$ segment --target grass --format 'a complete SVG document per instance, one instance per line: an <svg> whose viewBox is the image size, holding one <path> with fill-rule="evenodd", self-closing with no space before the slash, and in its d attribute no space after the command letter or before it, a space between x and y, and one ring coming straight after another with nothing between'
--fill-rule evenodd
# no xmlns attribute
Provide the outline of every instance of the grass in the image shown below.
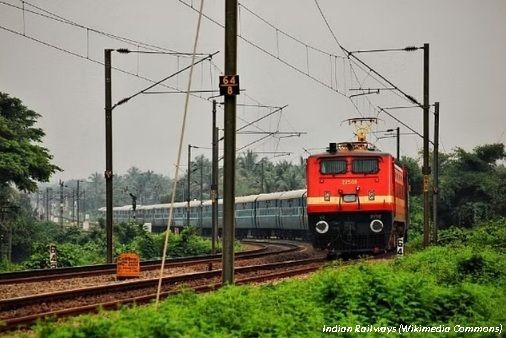
<svg viewBox="0 0 506 338"><path fill-rule="evenodd" d="M317 337L329 335L323 332L324 325L335 329L351 327L353 332L340 334L346 337L379 337L385 334L373 332L381 327L399 330L400 325L428 326L451 330L446 333L433 333L434 337L462 337L462 332L453 332L457 325L468 327L495 327L506 324L506 277L506 262L502 247L506 242L490 237L488 245L477 245L488 232L481 227L467 234L465 244L452 242L444 246L437 246L383 263L361 262L352 266L341 266L338 262L305 280L292 280L274 285L252 286L230 286L213 293L198 295L188 291L163 301L159 307L150 306L127 308L114 312L104 312L97 316L89 315L75 318L63 323L40 323L34 331L38 337ZM480 332L472 337L496 337L495 333ZM426 337L428 333L409 333L401 336ZM358 326L362 332L354 332Z"/></svg>

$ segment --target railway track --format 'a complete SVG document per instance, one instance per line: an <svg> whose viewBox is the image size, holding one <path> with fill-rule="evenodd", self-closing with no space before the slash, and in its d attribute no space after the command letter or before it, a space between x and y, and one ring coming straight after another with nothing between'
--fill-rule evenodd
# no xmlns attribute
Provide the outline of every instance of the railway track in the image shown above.
<svg viewBox="0 0 506 338"><path fill-rule="evenodd" d="M5 284L16 284L30 282L44 281L58 279L67 279L116 273L116 264L101 264L85 266L71 267L65 267L53 269L28 270L3 273L0 274L0 285ZM198 264L221 261L221 254L206 255L187 257L175 258L167 259L165 265L168 267L174 267L194 264ZM260 257L270 254L269 246L259 241L243 241L243 243L250 243L260 248L236 253L236 258L241 259L255 257ZM160 269L161 259L156 260L140 261L142 271ZM293 247L284 250L294 250Z"/></svg>
<svg viewBox="0 0 506 338"><path fill-rule="evenodd" d="M4 324L0 330L11 330L34 323L37 319L49 316L58 317L94 312L97 308L112 309L122 305L135 303L139 304L148 302L155 298L158 279L153 277L138 280L122 281L116 281L112 284L91 286L58 291L33 294L23 296L0 299L0 319ZM298 253L308 248L291 243L280 243L254 242L270 248L261 251L257 250L249 255L238 257L237 266L235 270L236 284L240 284L265 281L314 271L323 265L325 261L325 257L297 259L290 259ZM209 257L185 262L193 267L201 263L204 267L204 271L196 271L167 276L162 279L162 297L166 297L171 294L180 291L182 286L194 289L198 292L213 290L221 286L221 264L216 264L216 269L209 271L205 268L209 262L213 262L221 259L216 257ZM260 257L270 255L278 257L285 257L279 262L270 262L266 264L257 264L255 260ZM59 278L53 275L53 281ZM183 261L176 264L184 264ZM48 278L39 276L36 278Z"/></svg>

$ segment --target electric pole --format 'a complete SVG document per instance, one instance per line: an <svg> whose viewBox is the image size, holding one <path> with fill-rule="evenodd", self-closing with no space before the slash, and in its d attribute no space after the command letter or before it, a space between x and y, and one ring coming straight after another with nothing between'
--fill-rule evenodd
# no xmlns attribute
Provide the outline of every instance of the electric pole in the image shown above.
<svg viewBox="0 0 506 338"><path fill-rule="evenodd" d="M203 226L203 157L201 157L200 170L200 203L199 226L201 229Z"/></svg>
<svg viewBox="0 0 506 338"><path fill-rule="evenodd" d="M106 169L104 174L106 182L106 236L107 258L107 263L112 263L112 246L113 200L113 172L112 149L112 89L111 66L111 57L112 49L104 49L105 69L105 128L106 136L105 134L106 146Z"/></svg>
<svg viewBox="0 0 506 338"><path fill-rule="evenodd" d="M49 194L50 188L48 187L46 187L46 221L49 221L49 212L50 214L49 210L50 202L49 203L50 198Z"/></svg>
<svg viewBox="0 0 506 338"><path fill-rule="evenodd" d="M397 143L396 145L397 157L397 161L401 162L400 161L400 127L397 127L396 130L396 139Z"/></svg>
<svg viewBox="0 0 506 338"><path fill-rule="evenodd" d="M76 189L72 188L72 203L71 216L71 220L72 224L74 224L75 218L75 190Z"/></svg>
<svg viewBox="0 0 506 338"><path fill-rule="evenodd" d="M439 155L438 151L439 145L439 102L435 102L434 123L434 139L433 162L433 243L437 245L438 237L438 215L439 193L439 185L438 181L439 169Z"/></svg>
<svg viewBox="0 0 506 338"><path fill-rule="evenodd" d="M225 107L225 120L224 161L224 174L223 211L224 215L223 240L223 259L222 280L223 284L234 284L234 250L235 228L235 166L236 132L236 96L229 91L224 95ZM237 76L237 10L238 0L226 0L225 5L225 77L227 77L227 84L232 80L238 79ZM233 89L233 86L227 86L227 90Z"/></svg>
<svg viewBox="0 0 506 338"><path fill-rule="evenodd" d="M63 229L63 203L64 195L63 191L64 183L63 181L59 180L60 190L60 215L59 213L60 221L60 225Z"/></svg>
<svg viewBox="0 0 506 338"><path fill-rule="evenodd" d="M212 113L212 176L211 189L212 211L212 254L214 255L216 252L216 243L218 227L218 129L216 126L216 107L217 103L216 100L213 100Z"/></svg>
<svg viewBox="0 0 506 338"><path fill-rule="evenodd" d="M425 43L423 48L424 50L424 64L423 87L423 166L422 170L423 176L423 187L424 215L423 219L424 223L424 228L423 244L425 248L429 245L430 223L430 198L429 194L430 186L430 177L429 156L429 110L430 106L429 93L429 44Z"/></svg>
<svg viewBox="0 0 506 338"><path fill-rule="evenodd" d="M79 216L80 210L80 184L79 186L80 181L78 180L77 179L77 184L76 191L77 189L76 200L76 204L77 224L78 228L80 225L80 214Z"/></svg>
<svg viewBox="0 0 506 338"><path fill-rule="evenodd" d="M186 224L188 228L190 224L190 194L191 174L191 149L192 145L188 144L188 160L187 179L187 220Z"/></svg>

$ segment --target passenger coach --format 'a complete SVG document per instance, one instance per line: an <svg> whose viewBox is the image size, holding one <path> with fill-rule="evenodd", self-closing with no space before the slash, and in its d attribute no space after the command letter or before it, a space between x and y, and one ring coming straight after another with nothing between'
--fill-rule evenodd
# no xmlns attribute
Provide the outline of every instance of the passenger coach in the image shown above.
<svg viewBox="0 0 506 338"><path fill-rule="evenodd" d="M306 189L298 190L236 197L235 204L235 216L236 238L243 238L250 237L261 238L273 237L290 239L301 238L308 238L306 207ZM143 205L136 207L135 216L131 205L113 208L113 222L125 222L134 221L145 224L155 232L160 232L166 229L168 220L170 204L158 204L154 205ZM190 213L190 224L196 226L203 235L211 235L211 200L201 202L195 200L190 202L189 210L186 202L178 202L174 204L173 216L171 224L171 228L180 230L188 223L188 209ZM221 198L218 202L218 222L220 235L223 222L222 203ZM101 212L105 213L105 208L100 208Z"/></svg>

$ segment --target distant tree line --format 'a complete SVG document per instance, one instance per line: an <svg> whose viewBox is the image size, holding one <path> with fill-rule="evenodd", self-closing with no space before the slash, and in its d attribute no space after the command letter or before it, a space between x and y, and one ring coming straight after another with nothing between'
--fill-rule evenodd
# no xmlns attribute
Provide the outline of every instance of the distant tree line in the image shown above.
<svg viewBox="0 0 506 338"><path fill-rule="evenodd" d="M297 165L286 161L274 163L265 158L260 158L252 150L238 155L236 166L236 194L240 196L254 194L300 189L305 188L305 168L304 161L302 157ZM95 220L99 214L98 209L105 206L105 177L97 172L92 174L86 179L79 179L79 193L77 189L77 179L73 179L63 182L63 187L56 183L40 185L38 193L32 195L32 202L38 209L38 217L46 220L45 208L49 202L50 216L59 217L60 209L61 189L63 189L64 219L68 220L71 216L72 205L74 205L74 215L77 211L77 202L79 198L80 220L83 220L83 214L90 214ZM143 171L136 167L132 167L123 175L115 175L113 182L113 206L120 206L132 204L131 194L135 196L137 205L143 205L167 203L171 200L172 179L168 177L149 170ZM201 196L205 200L210 198L212 162L201 154L191 161L190 176L190 200L200 200ZM183 173L178 180L175 201L186 201L188 196L188 170ZM220 185L222 180L220 168Z"/></svg>
<svg viewBox="0 0 506 338"><path fill-rule="evenodd" d="M506 216L506 168L504 164L506 157L504 144L488 144L475 147L471 152L458 148L449 154L439 153L440 166L439 175L439 215L440 225L443 229L452 225L463 227L468 227L479 222L501 216ZM411 191L411 220L415 227L422 224L422 175L420 161L404 156L401 162L408 168Z"/></svg>

